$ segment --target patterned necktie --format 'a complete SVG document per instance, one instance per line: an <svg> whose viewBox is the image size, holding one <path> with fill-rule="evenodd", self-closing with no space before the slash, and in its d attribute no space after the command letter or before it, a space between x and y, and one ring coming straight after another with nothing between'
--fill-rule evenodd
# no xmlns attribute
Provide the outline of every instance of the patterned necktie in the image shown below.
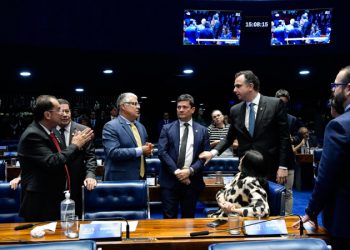
<svg viewBox="0 0 350 250"><path fill-rule="evenodd" d="M252 101L249 106L250 106L249 117L249 132L252 137L253 137L255 124L255 119L254 104Z"/></svg>
<svg viewBox="0 0 350 250"><path fill-rule="evenodd" d="M179 168L183 168L184 166L186 154L187 142L188 138L189 128L188 129L189 124L188 123L184 123L185 128L184 131L181 141L181 144L179 154L177 165Z"/></svg>
<svg viewBox="0 0 350 250"><path fill-rule="evenodd" d="M51 130L50 135L50 137L54 144L58 152L61 152L61 149L58 141L54 133ZM66 180L67 184L67 188L70 192L70 177L67 165L65 163L64 168L65 166Z"/></svg>
<svg viewBox="0 0 350 250"><path fill-rule="evenodd" d="M137 143L138 148L139 147L142 147L142 143L140 135L138 130L134 123L131 123L131 129L135 139ZM142 177L143 178L145 174L144 157L145 156L141 155L141 159L140 172L140 177Z"/></svg>
<svg viewBox="0 0 350 250"><path fill-rule="evenodd" d="M60 131L61 138L63 143L62 142L62 146L63 144L65 149L67 147L65 135L64 131L65 133L65 128L62 128L58 131Z"/></svg>

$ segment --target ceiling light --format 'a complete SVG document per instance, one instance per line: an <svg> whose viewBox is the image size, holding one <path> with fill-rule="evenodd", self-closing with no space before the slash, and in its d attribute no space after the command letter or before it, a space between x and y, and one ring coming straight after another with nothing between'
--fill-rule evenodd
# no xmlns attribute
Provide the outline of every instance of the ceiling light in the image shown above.
<svg viewBox="0 0 350 250"><path fill-rule="evenodd" d="M78 92L84 92L84 89L82 88L76 88L75 91Z"/></svg>
<svg viewBox="0 0 350 250"><path fill-rule="evenodd" d="M184 69L183 72L185 74L192 74L193 72L193 70L191 69Z"/></svg>
<svg viewBox="0 0 350 250"><path fill-rule="evenodd" d="M23 77L27 77L31 76L31 72L27 71L22 71L18 74L21 74L19 75Z"/></svg>
<svg viewBox="0 0 350 250"><path fill-rule="evenodd" d="M143 99L147 99L149 97L145 96L142 96L139 98Z"/></svg>
<svg viewBox="0 0 350 250"><path fill-rule="evenodd" d="M302 70L298 72L300 73L298 74L303 75L307 75L311 72L308 70Z"/></svg>
<svg viewBox="0 0 350 250"><path fill-rule="evenodd" d="M112 74L113 72L113 70L111 69L107 69L103 70L103 73L106 74Z"/></svg>

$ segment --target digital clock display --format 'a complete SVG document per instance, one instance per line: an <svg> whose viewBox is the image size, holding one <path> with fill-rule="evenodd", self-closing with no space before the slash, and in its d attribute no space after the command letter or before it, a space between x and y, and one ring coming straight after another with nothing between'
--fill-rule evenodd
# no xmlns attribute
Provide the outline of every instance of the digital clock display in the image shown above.
<svg viewBox="0 0 350 250"><path fill-rule="evenodd" d="M258 31L269 30L270 26L270 18L266 16L246 16L244 22L244 26L245 30L250 31Z"/></svg>

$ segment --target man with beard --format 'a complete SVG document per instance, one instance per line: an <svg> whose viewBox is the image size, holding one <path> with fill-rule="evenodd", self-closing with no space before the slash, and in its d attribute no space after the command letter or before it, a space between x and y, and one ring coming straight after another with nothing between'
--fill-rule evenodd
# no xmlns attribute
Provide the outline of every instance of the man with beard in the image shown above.
<svg viewBox="0 0 350 250"><path fill-rule="evenodd" d="M330 234L332 249L336 250L343 249L348 249L348 243L350 239L350 230L349 226L350 220L350 215L348 211L350 204L350 169L349 165L350 159L350 65L339 71L334 83L331 83L332 90L334 91L334 99L337 104L342 104L345 110L345 113L330 121L327 126L325 131L323 151L319 166L318 175L311 198L301 221L306 222L310 220L317 224L317 215L323 210L323 224ZM295 227L299 224L295 222Z"/></svg>

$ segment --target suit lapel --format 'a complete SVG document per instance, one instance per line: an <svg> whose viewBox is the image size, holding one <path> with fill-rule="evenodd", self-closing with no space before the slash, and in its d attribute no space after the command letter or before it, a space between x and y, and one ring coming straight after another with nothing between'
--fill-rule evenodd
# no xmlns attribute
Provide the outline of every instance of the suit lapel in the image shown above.
<svg viewBox="0 0 350 250"><path fill-rule="evenodd" d="M178 120L175 124L174 128L173 126L174 139L174 143L177 155L176 157L177 159L179 155L180 139L181 141L180 134L180 123Z"/></svg>
<svg viewBox="0 0 350 250"><path fill-rule="evenodd" d="M193 124L193 132L194 140L193 151L193 155L197 155L197 150L200 149L200 144L199 146L200 139L199 141L198 127L196 123L195 122L191 123Z"/></svg>
<svg viewBox="0 0 350 250"><path fill-rule="evenodd" d="M245 125L246 108L246 102L242 102L242 104L240 108L239 126L239 128L243 131L245 135L250 137L250 135Z"/></svg>
<svg viewBox="0 0 350 250"><path fill-rule="evenodd" d="M133 142L136 147L137 147L137 143L135 138L131 130L131 129L130 125L126 123L126 122L123 118L119 117L118 116L119 121L121 124L121 125L125 131L126 133L130 138Z"/></svg>

